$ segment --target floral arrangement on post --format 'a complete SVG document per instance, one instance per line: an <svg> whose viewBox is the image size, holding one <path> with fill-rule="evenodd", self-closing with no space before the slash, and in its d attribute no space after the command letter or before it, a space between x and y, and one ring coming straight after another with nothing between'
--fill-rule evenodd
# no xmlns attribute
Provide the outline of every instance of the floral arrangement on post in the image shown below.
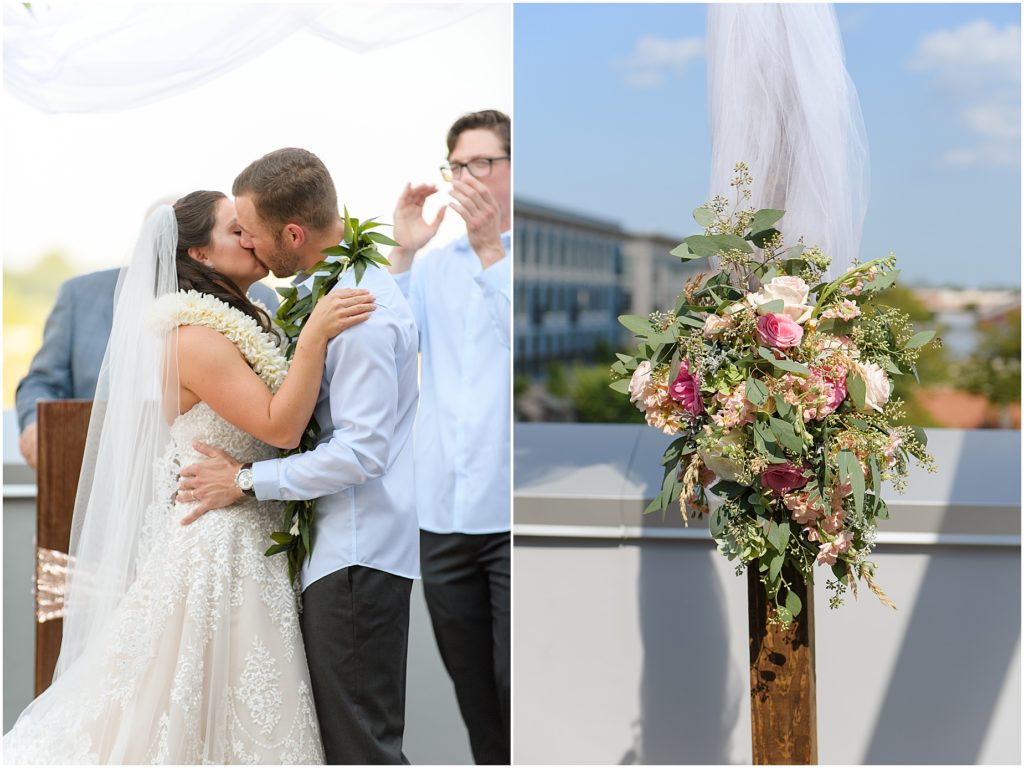
<svg viewBox="0 0 1024 768"><path fill-rule="evenodd" d="M892 394L891 375L913 375L921 347L933 341L934 331L914 333L907 316L894 308L864 305L865 300L893 285L898 275L894 255L857 265L832 281L825 278L831 260L816 247L784 246L782 233L772 226L786 213L781 210L744 208L752 180L744 163L735 165L735 204L720 196L693 211L705 234L688 237L670 253L685 260L715 256L720 271L695 276L684 289L673 312L618 318L641 342L635 356L620 354L612 369L612 388L629 396L651 425L676 438L663 454L665 474L661 491L645 511L663 511L677 499L683 516L708 514L711 533L725 557L740 561L737 572L754 563L774 610L773 620L788 626L803 608L785 575L795 572L811 583L815 565L830 567L830 607L838 607L848 586L855 593L861 579L884 604L894 607L874 580L875 565L869 559L876 535L876 521L889 515L880 491L883 480L903 491L911 456L930 471L936 470L921 428L896 425L904 416L903 405Z"/></svg>

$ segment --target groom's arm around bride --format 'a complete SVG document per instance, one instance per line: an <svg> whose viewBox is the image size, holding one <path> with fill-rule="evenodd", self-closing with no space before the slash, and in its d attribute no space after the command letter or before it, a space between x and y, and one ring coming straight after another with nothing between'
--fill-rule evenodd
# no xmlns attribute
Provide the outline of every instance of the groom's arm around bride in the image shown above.
<svg viewBox="0 0 1024 768"><path fill-rule="evenodd" d="M302 569L303 636L326 756L329 763L395 764L401 762L411 579L419 576L419 537L414 498L412 431L417 401L417 332L412 312L393 278L385 270L370 268L358 285L374 294L377 308L367 321L328 344L324 378L314 416L323 431L314 451L252 465L253 490L258 499L317 499L311 556ZM251 164L233 185L244 243L281 278L310 268L322 258L320 251L339 242L343 234L332 180L320 160L305 150L277 150ZM182 486L204 501L197 511L231 502L243 493L234 483L240 465L224 452L204 447L209 460L182 470ZM336 288L356 285L351 270L341 277Z"/></svg>

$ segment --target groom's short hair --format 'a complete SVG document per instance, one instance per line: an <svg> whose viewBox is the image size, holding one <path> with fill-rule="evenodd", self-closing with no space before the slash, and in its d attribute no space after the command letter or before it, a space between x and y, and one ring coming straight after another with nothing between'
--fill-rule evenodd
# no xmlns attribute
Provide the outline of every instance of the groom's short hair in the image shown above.
<svg viewBox="0 0 1024 768"><path fill-rule="evenodd" d="M454 149L460 135L467 130L478 129L487 129L496 134L506 154L511 156L511 122L509 116L497 110L484 110L462 115L450 128L447 137L447 144L449 156Z"/></svg>
<svg viewBox="0 0 1024 768"><path fill-rule="evenodd" d="M255 210L262 219L278 228L289 222L297 222L314 230L324 230L338 219L338 207L336 190L327 168L317 156L307 150L296 148L283 148L267 154L253 162L238 175L233 184L232 191L235 196L244 195L252 198Z"/></svg>

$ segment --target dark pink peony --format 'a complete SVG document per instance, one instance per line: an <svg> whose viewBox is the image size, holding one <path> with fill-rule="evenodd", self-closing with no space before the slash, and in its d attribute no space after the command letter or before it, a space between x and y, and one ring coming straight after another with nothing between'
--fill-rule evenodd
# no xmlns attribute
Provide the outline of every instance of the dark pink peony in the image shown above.
<svg viewBox="0 0 1024 768"><path fill-rule="evenodd" d="M782 496L807 484L809 476L804 469L795 466L788 462L771 465L760 473L760 481L763 486L771 489L776 496Z"/></svg>
<svg viewBox="0 0 1024 768"><path fill-rule="evenodd" d="M777 349L785 349L798 346L802 340L803 334L802 327L786 315L780 314L767 314L758 318L757 325L757 333L762 342Z"/></svg>
<svg viewBox="0 0 1024 768"><path fill-rule="evenodd" d="M703 412L704 406L700 393L698 380L689 370L689 364L687 360L683 360L680 365L678 376L669 387L669 395L675 401L683 405L684 409L692 414L697 415Z"/></svg>

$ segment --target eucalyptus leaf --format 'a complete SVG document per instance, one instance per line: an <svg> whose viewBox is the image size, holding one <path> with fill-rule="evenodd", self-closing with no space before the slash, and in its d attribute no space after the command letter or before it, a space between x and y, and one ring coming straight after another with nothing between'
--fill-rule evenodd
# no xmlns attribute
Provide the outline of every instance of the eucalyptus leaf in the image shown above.
<svg viewBox="0 0 1024 768"><path fill-rule="evenodd" d="M918 442L923 446L927 446L927 435L925 431L922 427L916 425L911 427Z"/></svg>
<svg viewBox="0 0 1024 768"><path fill-rule="evenodd" d="M610 383L609 387L615 391L624 394L629 394L630 379L624 378Z"/></svg>
<svg viewBox="0 0 1024 768"><path fill-rule="evenodd" d="M693 211L693 217L697 224L705 228L710 227L715 221L715 215L710 209L705 206L700 206Z"/></svg>
<svg viewBox="0 0 1024 768"><path fill-rule="evenodd" d="M785 604L792 617L798 616L802 610L802 601L793 589L788 591Z"/></svg>
<svg viewBox="0 0 1024 768"><path fill-rule="evenodd" d="M785 214L785 210L775 209L762 209L755 212L751 220L749 230L753 234L766 230L781 219Z"/></svg>
<svg viewBox="0 0 1024 768"><path fill-rule="evenodd" d="M705 320L685 314L677 316L677 324L703 329Z"/></svg>
<svg viewBox="0 0 1024 768"><path fill-rule="evenodd" d="M725 510L724 506L721 505L712 511L709 517L709 528L712 536L716 538L720 536L728 522L729 518Z"/></svg>
<svg viewBox="0 0 1024 768"><path fill-rule="evenodd" d="M738 498L748 492L749 488L733 481L721 480L710 489L712 493L723 498L732 499Z"/></svg>
<svg viewBox="0 0 1024 768"><path fill-rule="evenodd" d="M798 454L803 451L803 441L795 432L792 424L786 421L772 417L770 421L771 430L780 444L787 449Z"/></svg>
<svg viewBox="0 0 1024 768"><path fill-rule="evenodd" d="M767 537L768 541L776 552L785 553L790 536L790 525L788 521L784 521L780 523L772 521L769 527Z"/></svg>
<svg viewBox="0 0 1024 768"><path fill-rule="evenodd" d="M774 314L783 312L785 305L784 299L777 299L765 303L757 307L757 311L759 315L763 315Z"/></svg>
<svg viewBox="0 0 1024 768"><path fill-rule="evenodd" d="M847 391L857 409L864 410L866 397L866 383L861 377L852 371L847 373L846 382Z"/></svg>
<svg viewBox="0 0 1024 768"><path fill-rule="evenodd" d="M805 375L809 375L810 373L806 366L787 359L776 359L774 355L768 348L762 346L758 348L758 355L773 365L776 369Z"/></svg>
<svg viewBox="0 0 1024 768"><path fill-rule="evenodd" d="M773 582L777 580L785 561L785 552L776 554L771 560L769 567L769 579Z"/></svg>
<svg viewBox="0 0 1024 768"><path fill-rule="evenodd" d="M763 440L767 443L776 443L777 439L773 433L768 422L761 420L757 420L754 425L754 432Z"/></svg>
<svg viewBox="0 0 1024 768"><path fill-rule="evenodd" d="M870 512L874 513L877 508L877 504L880 498L881 480L881 475L876 457L873 453L869 458L869 464L871 475L873 497Z"/></svg>
<svg viewBox="0 0 1024 768"><path fill-rule="evenodd" d="M683 260L692 260L702 258L704 257L692 251L685 242L670 250L669 254L678 257Z"/></svg>
<svg viewBox="0 0 1024 768"><path fill-rule="evenodd" d="M932 340L937 333L933 330L917 332L907 341L904 347L906 349L920 348Z"/></svg>
<svg viewBox="0 0 1024 768"><path fill-rule="evenodd" d="M753 377L748 377L746 384L746 397L748 401L756 406L764 405L767 399L768 393L767 386L761 381Z"/></svg>
<svg viewBox="0 0 1024 768"><path fill-rule="evenodd" d="M750 241L759 248L765 248L768 242L774 238L781 235L780 231L774 228L770 228L752 234L748 236Z"/></svg>
<svg viewBox="0 0 1024 768"><path fill-rule="evenodd" d="M622 315L618 317L618 322L630 331L637 335L645 338L652 334L654 330L649 320L646 316L632 315Z"/></svg>

